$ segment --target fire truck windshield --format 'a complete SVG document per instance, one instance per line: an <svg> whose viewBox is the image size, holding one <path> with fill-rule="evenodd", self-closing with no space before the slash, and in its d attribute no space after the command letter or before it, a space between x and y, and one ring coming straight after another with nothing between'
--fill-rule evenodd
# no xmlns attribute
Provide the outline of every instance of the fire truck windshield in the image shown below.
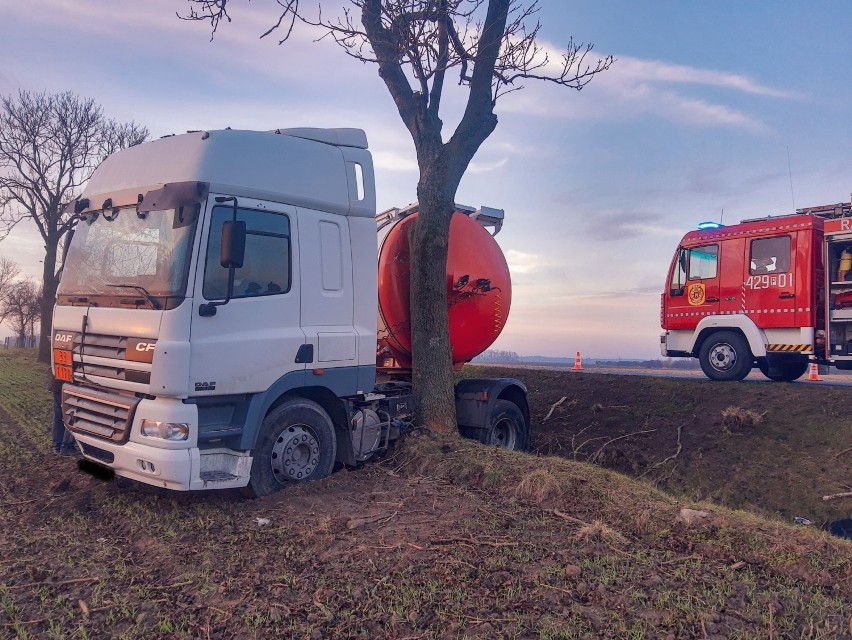
<svg viewBox="0 0 852 640"><path fill-rule="evenodd" d="M134 288L145 291L148 296L184 297L197 215L185 212L192 207L138 213L134 206L110 211L88 213L77 225L65 260L58 295L96 295L125 296Z"/></svg>

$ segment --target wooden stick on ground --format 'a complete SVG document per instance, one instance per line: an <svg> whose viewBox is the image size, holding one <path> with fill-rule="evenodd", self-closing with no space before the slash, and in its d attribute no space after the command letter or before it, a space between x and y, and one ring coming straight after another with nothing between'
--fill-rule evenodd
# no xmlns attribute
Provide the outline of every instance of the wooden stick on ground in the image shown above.
<svg viewBox="0 0 852 640"><path fill-rule="evenodd" d="M542 421L542 423L546 422L550 418L556 407L562 404L568 397L563 397L551 406L549 411Z"/></svg>
<svg viewBox="0 0 852 640"><path fill-rule="evenodd" d="M822 496L823 501L827 501L841 498L852 497L852 492L844 492L840 493L832 494Z"/></svg>
<svg viewBox="0 0 852 640"><path fill-rule="evenodd" d="M834 459L837 459L842 455L851 451L852 451L852 447L848 447L840 451L833 456Z"/></svg>

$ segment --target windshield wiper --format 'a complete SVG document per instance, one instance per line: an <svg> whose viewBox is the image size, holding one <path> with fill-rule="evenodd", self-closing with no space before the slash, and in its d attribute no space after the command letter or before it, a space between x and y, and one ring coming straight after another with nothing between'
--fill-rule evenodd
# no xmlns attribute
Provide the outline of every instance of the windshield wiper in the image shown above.
<svg viewBox="0 0 852 640"><path fill-rule="evenodd" d="M120 283L122 284L108 284L107 287L126 288L131 288L139 292L150 304L153 309L158 310L161 308L157 300L143 287L141 285Z"/></svg>

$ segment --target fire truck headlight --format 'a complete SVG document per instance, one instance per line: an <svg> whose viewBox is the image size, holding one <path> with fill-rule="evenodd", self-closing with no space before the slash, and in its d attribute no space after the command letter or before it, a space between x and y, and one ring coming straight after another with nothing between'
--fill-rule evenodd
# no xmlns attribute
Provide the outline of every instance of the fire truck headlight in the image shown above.
<svg viewBox="0 0 852 640"><path fill-rule="evenodd" d="M144 419L141 426L141 432L143 436L162 439L172 441L180 441L187 440L189 435L189 425L185 423L175 423Z"/></svg>

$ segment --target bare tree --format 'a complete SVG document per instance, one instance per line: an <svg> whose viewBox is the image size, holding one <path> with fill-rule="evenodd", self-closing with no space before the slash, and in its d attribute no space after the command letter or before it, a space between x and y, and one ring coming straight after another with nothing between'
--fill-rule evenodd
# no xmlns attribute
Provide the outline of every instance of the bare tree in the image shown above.
<svg viewBox="0 0 852 640"><path fill-rule="evenodd" d="M7 321L18 338L20 346L26 344L28 340L33 342L35 335L35 326L42 316L41 306L42 300L42 291L32 279L28 279L16 282L7 287L0 298L0 317Z"/></svg>
<svg viewBox="0 0 852 640"><path fill-rule="evenodd" d="M61 241L75 223L75 215L64 212L65 205L77 197L94 170L107 155L121 148L140 143L148 137L147 129L134 123L120 123L104 116L101 108L91 99L83 98L69 92L59 94L35 93L20 91L16 97L0 96L0 241L21 221L28 220L34 224L44 240L45 252L43 263L41 317L50 319L59 280L57 272ZM49 323L45 322L41 328L39 360L45 362L50 358Z"/></svg>
<svg viewBox="0 0 852 640"><path fill-rule="evenodd" d="M586 63L592 46L575 44L572 38L557 63L538 41L538 0L350 0L337 17L325 18L317 2L315 14L303 7L316 4L294 0L276 0L280 7L279 20L260 36L280 35L279 44L285 42L298 24L319 28L358 61L374 62L415 145L420 174L417 189L420 213L410 235L413 378L415 399L423 425L442 432L456 428L447 315L446 264L449 229L457 188L472 158L497 125L495 106L499 96L521 89L524 80L538 80L580 90L597 74L612 65L612 56ZM445 141L440 111L447 73L453 71L461 88L467 91L466 108L452 135ZM229 0L188 0L190 8L184 19L208 21L214 34L224 20L230 23Z"/></svg>
<svg viewBox="0 0 852 640"><path fill-rule="evenodd" d="M0 257L0 299L2 299L9 288L15 281L20 272L20 266L15 262L7 258ZM0 322L2 322L2 316L0 316Z"/></svg>
<svg viewBox="0 0 852 640"><path fill-rule="evenodd" d="M17 277L20 273L20 266L15 262L6 258L0 258L0 326L6 321L8 313L5 307L4 301L15 283Z"/></svg>

